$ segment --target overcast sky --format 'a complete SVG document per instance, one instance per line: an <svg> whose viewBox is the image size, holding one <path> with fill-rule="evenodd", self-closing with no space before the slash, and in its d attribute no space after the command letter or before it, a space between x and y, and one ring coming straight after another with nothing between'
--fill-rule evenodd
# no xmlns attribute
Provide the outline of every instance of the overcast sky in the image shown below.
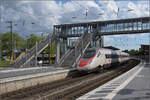
<svg viewBox="0 0 150 100"><path fill-rule="evenodd" d="M149 1L147 0L118 0L93 0L95 1L89 0L58 0L55 1L51 0L1 0L0 5L0 16L1 14L0 23L0 32L3 33L10 31L7 27L9 25L4 22L9 21L13 21L14 24L17 24L17 26L14 26L13 31L19 34L24 37L28 37L31 33L38 35L42 32L52 32L53 26L54 25L58 24L71 23L76 23L80 22L108 20L116 19L131 18L149 16ZM148 38L148 34L142 34L138 35L130 35L112 36L108 36L104 37L105 45L110 45L118 47L122 49L130 49L135 48L135 49L139 48L140 44L148 44L149 40ZM88 10L88 16L86 20L85 18L85 13L87 8ZM130 9L133 9L133 11L129 12L126 11ZM118 15L117 17L118 7L120 10ZM76 19L72 19L72 17L77 17ZM105 13L102 15L98 15L102 13ZM34 23L36 24L31 24Z"/></svg>

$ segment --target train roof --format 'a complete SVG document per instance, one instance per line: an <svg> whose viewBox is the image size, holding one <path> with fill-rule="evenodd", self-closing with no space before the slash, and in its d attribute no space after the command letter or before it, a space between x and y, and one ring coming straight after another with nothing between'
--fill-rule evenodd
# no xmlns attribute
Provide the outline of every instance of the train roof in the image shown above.
<svg viewBox="0 0 150 100"><path fill-rule="evenodd" d="M120 50L120 49L110 46L106 46L108 47L93 47L86 49L89 50L97 50L101 48L102 49L113 50L113 51Z"/></svg>
<svg viewBox="0 0 150 100"><path fill-rule="evenodd" d="M88 50L98 50L100 48L94 47L90 48L86 49Z"/></svg>
<svg viewBox="0 0 150 100"><path fill-rule="evenodd" d="M99 49L103 50L107 52L107 51L116 52L120 53L124 55L129 55L129 54L121 51L117 49L118 50L114 49L116 50L113 49L105 48L93 47L91 48L86 49L89 50L96 50L97 51Z"/></svg>

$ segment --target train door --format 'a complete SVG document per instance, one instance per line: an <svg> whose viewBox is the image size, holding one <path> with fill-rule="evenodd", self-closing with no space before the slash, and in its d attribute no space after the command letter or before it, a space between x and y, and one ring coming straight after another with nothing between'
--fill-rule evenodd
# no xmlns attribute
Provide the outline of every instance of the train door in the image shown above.
<svg viewBox="0 0 150 100"><path fill-rule="evenodd" d="M105 64L106 60L105 55L103 51L103 50L100 49L99 54L99 61L97 61L101 64L99 65L102 66Z"/></svg>

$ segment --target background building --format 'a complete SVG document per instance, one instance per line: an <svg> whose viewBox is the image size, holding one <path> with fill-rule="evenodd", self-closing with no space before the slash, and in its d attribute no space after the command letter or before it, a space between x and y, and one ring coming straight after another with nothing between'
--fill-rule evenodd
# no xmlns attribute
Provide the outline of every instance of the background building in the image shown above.
<svg viewBox="0 0 150 100"><path fill-rule="evenodd" d="M149 49L150 45L141 45L141 46L140 50L143 55L148 55L149 53Z"/></svg>

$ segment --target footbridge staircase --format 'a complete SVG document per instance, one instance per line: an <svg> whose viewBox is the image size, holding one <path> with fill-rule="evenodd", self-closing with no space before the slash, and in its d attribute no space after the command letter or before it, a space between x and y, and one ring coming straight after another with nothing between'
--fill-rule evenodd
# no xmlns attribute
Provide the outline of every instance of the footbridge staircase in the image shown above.
<svg viewBox="0 0 150 100"><path fill-rule="evenodd" d="M36 62L37 64L36 60L35 60L38 55L49 45L54 41L55 41L56 37L55 35L51 34L49 35L48 36L45 40L44 40L39 43L35 43L37 44L35 45L28 51L26 55L21 56L15 63L14 61L13 67L18 67L29 66L33 65L34 66Z"/></svg>
<svg viewBox="0 0 150 100"><path fill-rule="evenodd" d="M85 31L83 35L77 39L77 40L75 44L75 48L67 51L66 52L63 56L59 61L57 66L70 68L71 67L75 67L78 62L80 58L84 53L85 51L90 45L97 32L98 31L91 32L93 33L88 33L88 31Z"/></svg>
<svg viewBox="0 0 150 100"><path fill-rule="evenodd" d="M31 64L34 60L33 59L37 57L37 55L45 49L48 45L54 41L57 41L58 42L56 54L56 58L57 58L56 62L56 66L65 67L74 67L77 63L78 62L80 57L84 54L85 50L92 44L93 40L94 39L95 44L97 41L98 40L99 41L98 46L100 42L101 43L100 47L103 47L103 36L110 35L133 34L145 33L149 33L150 27L150 19L148 15L147 17L135 18L126 19L110 20L102 21L90 22L82 23L68 24L54 25L53 30L54 28L53 35L49 36L46 40L41 42L32 48L27 54L23 56L14 63L14 66L24 66L28 64L30 62ZM67 46L68 45L67 42L66 43L68 37L79 37L77 41L75 43L75 48L73 49L68 49ZM65 43L62 46L61 42ZM57 38L59 38L58 41L57 40Z"/></svg>

